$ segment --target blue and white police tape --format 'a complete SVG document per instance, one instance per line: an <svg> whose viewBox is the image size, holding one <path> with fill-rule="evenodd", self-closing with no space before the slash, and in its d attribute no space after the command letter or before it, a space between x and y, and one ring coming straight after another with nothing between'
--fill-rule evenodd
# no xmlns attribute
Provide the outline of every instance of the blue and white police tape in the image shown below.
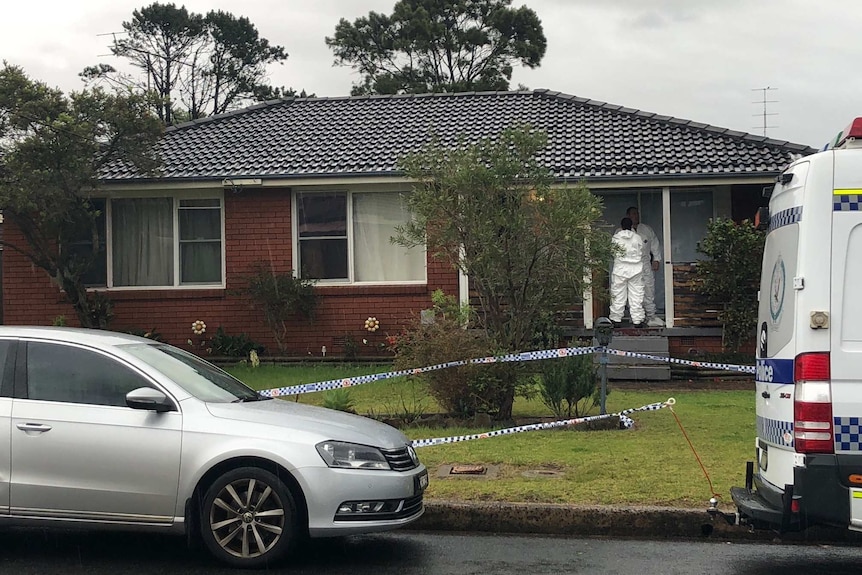
<svg viewBox="0 0 862 575"><path fill-rule="evenodd" d="M661 362L692 366L707 369L715 369L729 371L734 371L751 374L755 374L755 366L749 366L733 364L687 360L659 356L655 356L641 353L612 349L608 348L607 353L611 355L649 359Z"/></svg>
<svg viewBox="0 0 862 575"><path fill-rule="evenodd" d="M260 394L269 397L287 396L350 387L367 383L404 376L415 375L432 371L468 365L530 361L537 360L567 357L593 353L602 348L592 347L570 347L554 349L540 350L464 360L460 360L423 367L366 375L358 376L299 385L261 390Z"/></svg>
<svg viewBox="0 0 862 575"><path fill-rule="evenodd" d="M667 401L645 405L640 407L624 410L618 413L583 417L544 423L532 424L468 435L411 440L411 445L415 448L434 446L501 436L532 431L537 431L557 428L606 419L619 416L623 428L629 429L633 427L634 421L626 415L636 412L645 411L655 411L675 405L675 398L669 398Z"/></svg>
<svg viewBox="0 0 862 575"><path fill-rule="evenodd" d="M272 397L295 395L355 386L376 381L411 375L415 375L459 366L496 363L534 361L605 352L611 355L654 360L660 362L691 366L709 369L716 369L754 374L756 367L731 364L685 360L601 347L568 347L562 348L541 350L448 362L424 367L330 380L306 384L261 390L261 395Z"/></svg>

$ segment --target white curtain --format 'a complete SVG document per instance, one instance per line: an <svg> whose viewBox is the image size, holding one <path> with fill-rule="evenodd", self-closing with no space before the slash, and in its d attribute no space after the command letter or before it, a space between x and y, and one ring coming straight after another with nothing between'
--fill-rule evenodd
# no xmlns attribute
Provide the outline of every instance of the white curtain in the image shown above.
<svg viewBox="0 0 862 575"><path fill-rule="evenodd" d="M112 200L112 242L113 286L166 286L173 285L173 207L171 198L147 198Z"/></svg>
<svg viewBox="0 0 862 575"><path fill-rule="evenodd" d="M422 246L409 249L391 243L390 238L396 234L396 226L406 224L410 218L410 213L402 201L399 193L353 193L354 266L354 279L359 282L382 281L423 281L426 277L426 252Z"/></svg>

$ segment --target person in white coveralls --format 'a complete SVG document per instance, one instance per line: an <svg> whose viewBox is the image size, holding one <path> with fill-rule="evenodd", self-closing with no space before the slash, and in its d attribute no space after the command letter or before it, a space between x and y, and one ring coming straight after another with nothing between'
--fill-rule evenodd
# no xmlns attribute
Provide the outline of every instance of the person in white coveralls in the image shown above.
<svg viewBox="0 0 862 575"><path fill-rule="evenodd" d="M627 208L626 216L632 220L632 229L642 238L644 246L642 257L644 293L643 303L646 319L646 325L650 327L664 327L664 321L656 315L655 292L655 279L654 272L658 270L662 261L661 246L657 236L652 228L646 224L640 222L638 207Z"/></svg>
<svg viewBox="0 0 862 575"><path fill-rule="evenodd" d="M643 305L644 293L642 254L644 249L643 239L633 231L633 220L627 217L621 220L621 228L612 237L612 242L622 250L615 255L613 269L611 277L611 293L610 318L615 325L621 322L626 303L628 303L632 322L635 327L643 327L645 316Z"/></svg>

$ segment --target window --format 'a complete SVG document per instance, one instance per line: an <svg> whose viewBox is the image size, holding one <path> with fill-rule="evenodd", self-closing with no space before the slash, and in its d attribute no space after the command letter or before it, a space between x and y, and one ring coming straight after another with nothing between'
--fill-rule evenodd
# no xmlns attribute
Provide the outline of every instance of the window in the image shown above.
<svg viewBox="0 0 862 575"><path fill-rule="evenodd" d="M421 282L425 280L425 250L421 248L406 249L389 241L396 233L396 227L409 222L410 214L399 193L377 192L361 193L355 192L297 193L296 200L297 213L296 218L298 250L298 268L303 278L350 282Z"/></svg>
<svg viewBox="0 0 862 575"><path fill-rule="evenodd" d="M99 250L85 277L87 287L166 287L196 285L221 285L223 281L223 247L222 200L218 198L188 198L152 197L148 198L118 198L97 200L103 205L98 223L101 229ZM84 255L92 254L94 242L86 237L70 244L69 248Z"/></svg>
<svg viewBox="0 0 862 575"><path fill-rule="evenodd" d="M179 206L179 246L180 280L181 284L212 284L221 282L221 254L222 250L221 233L221 210L220 199L181 200Z"/></svg>
<svg viewBox="0 0 862 575"><path fill-rule="evenodd" d="M125 397L128 392L141 387L152 387L145 378L130 368L109 357L93 351L68 345L37 342L29 342L27 346L27 374L28 398L33 400L115 406L126 406Z"/></svg>
<svg viewBox="0 0 862 575"><path fill-rule="evenodd" d="M107 285L106 208L106 200L101 198L90 199L91 208L98 213L94 223L98 234L94 237L89 224L76 226L76 236L65 247L73 258L82 263L90 263L82 276L82 282L86 287L103 286Z"/></svg>
<svg viewBox="0 0 862 575"><path fill-rule="evenodd" d="M173 198L112 199L112 246L113 286L160 286L173 285Z"/></svg>
<svg viewBox="0 0 862 575"><path fill-rule="evenodd" d="M671 261L675 263L695 262L703 256L697 252L697 245L705 236L708 222L714 216L713 199L713 192L709 190L696 190L672 189L670 196L671 246Z"/></svg>

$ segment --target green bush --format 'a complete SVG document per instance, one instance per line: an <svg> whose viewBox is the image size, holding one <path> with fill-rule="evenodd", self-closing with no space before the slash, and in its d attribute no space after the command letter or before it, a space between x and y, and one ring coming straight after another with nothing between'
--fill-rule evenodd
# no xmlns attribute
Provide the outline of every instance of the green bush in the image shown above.
<svg viewBox="0 0 862 575"><path fill-rule="evenodd" d="M285 353L285 342L290 320L301 316L312 321L318 300L314 290L314 281L294 277L291 272L275 272L267 262L257 262L252 265L252 274L246 277L247 286L244 291L251 300L253 306L263 312L265 322L272 332L280 351Z"/></svg>
<svg viewBox="0 0 862 575"><path fill-rule="evenodd" d="M539 382L539 392L543 403L559 418L579 417L586 414L596 404L600 390L597 385L596 369L592 354L545 360L540 363L538 376Z"/></svg>
<svg viewBox="0 0 862 575"><path fill-rule="evenodd" d="M467 359L500 355L491 340L482 330L464 329L470 308L459 306L454 297L444 295L438 290L433 297L433 322L430 314L419 320L397 337L395 369L408 369ZM427 381L430 392L439 404L451 414L464 417L471 416L478 412L485 412L496 415L505 409L505 403L510 395L507 391L516 384L519 367L513 363L502 364L493 363L462 366L434 371L415 376Z"/></svg>
<svg viewBox="0 0 862 575"><path fill-rule="evenodd" d="M259 354L263 353L266 348L254 341L244 333L237 335L228 335L220 325L215 334L211 339L210 346L213 355L229 357L248 357L252 350Z"/></svg>
<svg viewBox="0 0 862 575"><path fill-rule="evenodd" d="M350 413L355 413L355 400L352 396L349 389L343 388L338 388L333 390L327 391L324 395L322 403L322 407Z"/></svg>
<svg viewBox="0 0 862 575"><path fill-rule="evenodd" d="M696 276L696 289L723 307L718 316L723 325L723 343L726 350L735 351L755 336L758 312L757 295L760 283L761 264L766 232L757 230L748 219L738 223L726 218L710 219L704 239L698 243L697 250L710 259L698 261Z"/></svg>

